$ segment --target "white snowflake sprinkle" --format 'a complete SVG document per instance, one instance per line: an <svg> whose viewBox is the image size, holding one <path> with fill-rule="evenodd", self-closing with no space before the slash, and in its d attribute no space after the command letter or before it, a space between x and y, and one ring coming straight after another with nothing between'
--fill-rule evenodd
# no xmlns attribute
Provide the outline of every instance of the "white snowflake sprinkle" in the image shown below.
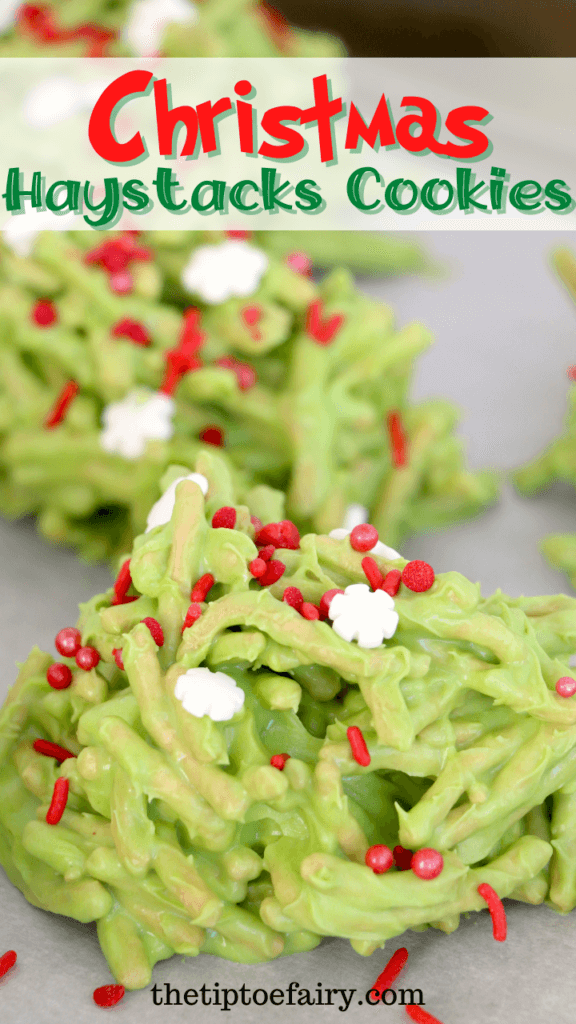
<svg viewBox="0 0 576 1024"><path fill-rule="evenodd" d="M150 511L147 520L146 532L150 531L156 527L164 525L170 521L175 506L177 485L184 480L190 480L198 484L204 496L207 494L209 485L206 477L201 474L195 473L188 474L190 475L178 477L167 489L159 500L154 505Z"/></svg>
<svg viewBox="0 0 576 1024"><path fill-rule="evenodd" d="M330 603L329 616L333 623L333 630L346 641L357 640L359 646L365 648L374 648L380 646L384 639L390 639L395 633L399 619L393 598L383 590L371 591L366 583L348 585L343 594L336 594Z"/></svg>
<svg viewBox="0 0 576 1024"><path fill-rule="evenodd" d="M346 507L344 516L343 529L349 532L356 526L367 523L369 518L369 510L364 506L357 503L352 503Z"/></svg>
<svg viewBox="0 0 576 1024"><path fill-rule="evenodd" d="M122 32L123 41L139 56L153 56L158 53L165 30L171 24L179 24L194 25L199 18L197 6L190 0L136 0L129 9L126 22Z"/></svg>
<svg viewBox="0 0 576 1024"><path fill-rule="evenodd" d="M195 250L189 262L182 272L182 283L189 292L198 295L204 301L210 304L223 302L232 297L248 297L256 291L263 275L268 267L268 258L264 252L245 241L230 239L215 245L202 246Z"/></svg>
<svg viewBox="0 0 576 1024"><path fill-rule="evenodd" d="M100 443L103 449L111 454L118 454L129 460L136 460L144 454L148 440L170 440L174 430L172 419L175 408L174 400L163 394L140 389L130 392L123 400L110 404L104 408L102 415L103 430L100 435Z"/></svg>
<svg viewBox="0 0 576 1024"><path fill-rule="evenodd" d="M230 720L244 705L245 694L233 678L222 672L213 672L203 666L189 670L178 678L174 692L175 696L182 704L184 710L196 717L207 715L215 722Z"/></svg>

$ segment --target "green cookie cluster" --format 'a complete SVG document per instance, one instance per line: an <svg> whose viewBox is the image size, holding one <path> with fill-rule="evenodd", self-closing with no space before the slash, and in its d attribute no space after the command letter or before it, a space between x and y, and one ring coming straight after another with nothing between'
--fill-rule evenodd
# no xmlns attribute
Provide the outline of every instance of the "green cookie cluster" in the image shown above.
<svg viewBox="0 0 576 1024"><path fill-rule="evenodd" d="M86 922L96 920L101 947L116 979L130 989L148 985L154 963L177 953L191 956L204 952L250 964L313 948L325 936L345 937L364 956L409 928L454 931L462 914L485 907L477 886L486 882L499 894L568 911L576 904L576 703L554 692L576 644L576 599L567 596L511 599L499 592L487 599L457 571L438 575L427 592L413 592L402 583L394 603L400 620L392 640L368 650L338 636L329 619L307 618L282 599L286 587L298 587L307 603L317 605L326 591L364 581L363 556L344 540L310 533L295 548L276 550L272 559L284 565L283 575L268 587L253 578L249 566L257 554L250 506L238 505L226 464L216 452L201 455L193 468L208 480L206 500L194 480L179 482L171 521L137 538L129 562L133 591L116 604L112 589L81 607L82 643L96 648L101 662L87 672L69 660L74 679L68 689L52 690L45 677L53 658L35 649L27 660L0 716L0 858L10 878L34 905ZM200 666L226 673L244 693L244 706L225 722L188 713L174 693L181 675ZM413 850L431 846L444 855L443 871L430 881L395 866L380 876L364 863L369 846L381 843ZM68 803L59 824L47 824L46 812L58 777L69 780ZM207 573L215 579L194 622L184 629L192 587ZM353 756L346 732L353 725L363 732L371 762L363 767ZM74 755L59 763L33 749L38 738L62 745ZM235 529L210 526L222 505L236 508ZM163 645L157 647L145 619L154 618L163 630ZM382 574L406 565L373 555ZM291 755L281 771L270 763L279 753ZM163 484L186 471L175 466Z"/></svg>

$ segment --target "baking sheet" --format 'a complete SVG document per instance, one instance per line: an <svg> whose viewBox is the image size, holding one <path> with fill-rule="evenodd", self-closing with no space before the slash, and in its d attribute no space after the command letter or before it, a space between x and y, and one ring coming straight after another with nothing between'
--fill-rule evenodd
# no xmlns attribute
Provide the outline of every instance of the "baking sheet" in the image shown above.
<svg viewBox="0 0 576 1024"><path fill-rule="evenodd" d="M505 944L494 942L488 913L474 914L450 937L436 930L406 934L369 958L358 956L344 940L326 940L313 952L250 968L203 955L193 959L176 956L155 966L156 998L166 1000L166 984L172 986L172 1005L154 1005L151 988L129 994L111 1011L99 1010L92 1002L93 988L113 981L98 946L94 928L35 909L10 884L0 868L0 952L13 947L18 953L18 965L0 984L0 1021L4 1024L55 1024L66 1017L80 1024L102 1022L106 1011L117 1024L231 1020L239 1024L266 1019L272 1011L278 1021L325 1024L352 1018L359 1023L383 1019L390 1024L409 1020L400 1005L367 1007L365 995L391 953L405 944L411 956L396 988L422 989L426 1009L448 1024L573 1024L576 1004L576 914L563 917L546 908L507 902L509 937ZM553 244L576 244L576 234L440 232L426 237L425 244L443 262L444 274L435 279L364 280L361 287L395 307L400 325L419 318L434 330L437 344L418 363L415 397L437 394L452 398L466 411L462 428L472 466L493 465L504 471L522 463L552 439L561 427L568 388L565 368L576 361L576 311L547 266ZM576 530L576 494L560 486L530 501L519 497L506 484L499 505L474 522L441 533L413 538L402 547L406 557L427 559L439 572L455 568L481 583L485 594L499 587L511 593L552 593L567 589L564 577L546 565L537 548L544 533ZM34 643L50 651L58 629L75 621L77 604L110 584L106 567L81 565L71 553L47 546L28 523L0 523L0 700L15 677L14 662L25 658ZM221 1005L186 1005L183 993L206 985L204 999L215 999L214 989L245 987L245 1002L256 991L287 990L290 982L298 983L293 1000L306 988L315 1001L320 989L346 989L347 1011L341 995L332 995L333 1005L278 1005L257 994L258 1005L239 1005L225 1013Z"/></svg>

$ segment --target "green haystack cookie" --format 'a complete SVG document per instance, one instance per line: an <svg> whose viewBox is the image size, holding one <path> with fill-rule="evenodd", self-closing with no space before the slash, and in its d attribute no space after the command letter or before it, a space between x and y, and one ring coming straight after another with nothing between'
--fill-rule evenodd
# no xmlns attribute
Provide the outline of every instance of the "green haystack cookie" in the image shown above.
<svg viewBox="0 0 576 1024"><path fill-rule="evenodd" d="M576 902L576 703L554 691L576 643L576 600L565 596L511 599L499 593L487 599L457 571L436 576L426 563L398 559L366 526L341 539L309 534L301 538L289 520L255 527L248 506L237 505L225 463L216 454L201 456L188 480L185 467L173 467L163 482L169 489L152 511L149 532L138 538L112 589L82 606L78 629L65 628L56 639L60 662L36 649L22 668L0 717L0 857L10 878L34 905L97 925L101 947L115 977L129 989L149 985L153 964L176 953L192 956L204 952L250 964L313 948L325 936L345 937L365 956L409 928L455 930L461 914L486 907L478 888L487 883L497 894L570 911ZM368 866L386 845L396 861L381 875ZM433 850L402 871L407 851Z"/></svg>
<svg viewBox="0 0 576 1024"><path fill-rule="evenodd" d="M251 240L215 234L159 233L153 245L128 233L95 243L93 233L45 233L32 240L10 237L0 255L0 511L9 517L37 514L39 530L53 542L75 546L84 558L99 559L128 549L143 529L162 474L172 462L190 464L204 443L223 447L242 492L259 484L287 491L287 513L300 529L326 532L368 515L393 545L409 531L440 526L479 512L496 497L497 484L491 473L472 474L465 469L460 441L453 434L458 416L444 400L409 404L413 362L432 340L419 323L397 330L390 309L358 292L350 273L337 269L318 284Z"/></svg>

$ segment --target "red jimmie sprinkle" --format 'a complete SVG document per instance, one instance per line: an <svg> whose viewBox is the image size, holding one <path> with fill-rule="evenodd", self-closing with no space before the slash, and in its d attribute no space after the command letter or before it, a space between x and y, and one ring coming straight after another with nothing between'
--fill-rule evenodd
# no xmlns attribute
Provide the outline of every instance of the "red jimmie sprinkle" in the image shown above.
<svg viewBox="0 0 576 1024"><path fill-rule="evenodd" d="M327 345L332 341L344 323L345 317L340 314L334 314L323 320L323 303L319 300L314 300L308 308L306 318L306 331L316 342L322 345Z"/></svg>
<svg viewBox="0 0 576 1024"><path fill-rule="evenodd" d="M47 299L41 299L36 302L31 311L31 319L38 327L48 327L54 324L58 318L56 308L53 302Z"/></svg>
<svg viewBox="0 0 576 1024"><path fill-rule="evenodd" d="M302 607L303 601L303 596L299 588L292 586L285 588L283 595L282 600L293 608L298 611Z"/></svg>
<svg viewBox="0 0 576 1024"><path fill-rule="evenodd" d="M100 653L92 646L83 646L77 652L75 658L77 666L85 671L90 671L98 665L100 661Z"/></svg>
<svg viewBox="0 0 576 1024"><path fill-rule="evenodd" d="M81 40L89 44L85 56L90 57L104 57L107 44L115 38L115 33L92 23L83 23L72 29L63 28L59 26L50 8L43 5L23 4L17 12L17 23L20 30L30 35L39 42L53 44Z"/></svg>
<svg viewBox="0 0 576 1024"><path fill-rule="evenodd" d="M252 232L247 230L232 229L225 232L226 237L232 240L246 240L252 238Z"/></svg>
<svg viewBox="0 0 576 1024"><path fill-rule="evenodd" d="M398 569L393 569L388 572L384 578L383 582L380 589L381 589L393 597L397 594L402 580L402 574Z"/></svg>
<svg viewBox="0 0 576 1024"><path fill-rule="evenodd" d="M145 326L139 322L129 317L125 317L116 323L112 328L111 335L117 338L125 338L133 342L138 345L145 347L150 345L152 340L150 334Z"/></svg>
<svg viewBox="0 0 576 1024"><path fill-rule="evenodd" d="M205 334L201 329L201 312L195 307L189 307L184 313L179 343L180 350L184 351L189 355L197 354L202 347L206 338Z"/></svg>
<svg viewBox="0 0 576 1024"><path fill-rule="evenodd" d="M558 695L564 698L568 698L572 696L576 693L576 680L571 677L565 676L558 679L555 686L556 691Z"/></svg>
<svg viewBox="0 0 576 1024"><path fill-rule="evenodd" d="M17 960L17 953L13 950L9 950L0 957L0 978L7 974L15 964Z"/></svg>
<svg viewBox="0 0 576 1024"><path fill-rule="evenodd" d="M576 381L576 365L573 365L567 368L567 375L570 380L572 381Z"/></svg>
<svg viewBox="0 0 576 1024"><path fill-rule="evenodd" d="M216 511L213 516L211 523L213 528L224 528L232 530L235 526L237 517L236 509L232 507L227 507L225 506Z"/></svg>
<svg viewBox="0 0 576 1024"><path fill-rule="evenodd" d="M420 1006L416 1005L406 1005L405 1008L408 1015L416 1024L442 1024L442 1022L436 1017L429 1013Z"/></svg>
<svg viewBox="0 0 576 1024"><path fill-rule="evenodd" d="M389 847L383 844L377 844L370 847L367 851L365 857L365 864L376 874L380 874L384 873L390 869L394 862L393 854Z"/></svg>
<svg viewBox="0 0 576 1024"><path fill-rule="evenodd" d="M191 593L191 602L198 603L205 601L207 595L215 582L214 576L210 573L205 573L195 584Z"/></svg>
<svg viewBox="0 0 576 1024"><path fill-rule="evenodd" d="M410 870L413 855L412 851L405 848L400 845L398 845L393 848L394 862L399 871Z"/></svg>
<svg viewBox="0 0 576 1024"><path fill-rule="evenodd" d="M267 564L266 571L259 579L260 585L263 586L269 586L277 582L285 572L286 568L285 564L278 560L271 559Z"/></svg>
<svg viewBox="0 0 576 1024"><path fill-rule="evenodd" d="M47 669L46 677L49 684L52 688L60 690L68 688L71 684L72 680L72 673L70 668L62 663L55 663Z"/></svg>
<svg viewBox="0 0 576 1024"><path fill-rule="evenodd" d="M110 274L109 283L111 289L115 294L124 295L129 294L133 291L134 283L133 276L129 270L123 270Z"/></svg>
<svg viewBox="0 0 576 1024"><path fill-rule="evenodd" d="M334 588L325 592L320 599L319 607L320 617L324 619L328 617L330 605L333 598L336 594L344 594L344 589Z"/></svg>
<svg viewBox="0 0 576 1024"><path fill-rule="evenodd" d="M303 603L299 610L301 616L310 621L312 621L320 619L320 612L319 607L309 602L303 602Z"/></svg>
<svg viewBox="0 0 576 1024"><path fill-rule="evenodd" d="M165 354L165 360L166 366L163 380L158 391L171 397L182 377L187 373L202 368L202 361L194 354L182 348L168 350Z"/></svg>
<svg viewBox="0 0 576 1024"><path fill-rule="evenodd" d="M148 628L156 645L161 648L164 643L164 635L162 627L156 619L152 617L145 617L142 621Z"/></svg>
<svg viewBox="0 0 576 1024"><path fill-rule="evenodd" d="M306 254L301 252L293 252L286 257L285 263L291 270L304 276L310 276L312 269L312 262Z"/></svg>
<svg viewBox="0 0 576 1024"><path fill-rule="evenodd" d="M495 940L501 942L506 940L507 932L507 923L505 910L502 902L493 888L488 883L482 883L478 888L478 892L482 898L486 901L491 916L493 928L493 936Z"/></svg>
<svg viewBox="0 0 576 1024"><path fill-rule="evenodd" d="M434 583L435 579L434 571L430 565L423 561L416 560L408 563L404 568L402 572L402 581L406 587L414 592L424 592L430 589Z"/></svg>
<svg viewBox="0 0 576 1024"><path fill-rule="evenodd" d="M351 531L349 537L350 543L353 549L359 552L366 552L371 550L379 540L378 530L371 525L367 523L355 526Z"/></svg>
<svg viewBox="0 0 576 1024"><path fill-rule="evenodd" d="M86 265L98 265L112 275L126 270L132 261L150 261L153 257L152 251L146 247L140 246L131 234L127 233L120 237L107 240L86 253L84 259Z"/></svg>
<svg viewBox="0 0 576 1024"><path fill-rule="evenodd" d="M190 604L186 614L183 626L183 630L188 628L202 616L202 609L199 603L194 602Z"/></svg>
<svg viewBox="0 0 576 1024"><path fill-rule="evenodd" d="M55 639L55 646L58 653L64 657L74 657L81 645L81 634L79 630L73 627L65 627L58 632Z"/></svg>
<svg viewBox="0 0 576 1024"><path fill-rule="evenodd" d="M290 550L297 550L300 545L300 535L298 530L294 523L288 520L285 520L280 522L267 524L257 534L255 540L258 545L273 545L274 548L282 548Z"/></svg>
<svg viewBox="0 0 576 1024"><path fill-rule="evenodd" d="M370 766L371 759L362 731L356 726L350 726L347 730L347 736L350 744L352 756L357 763L364 767Z"/></svg>
<svg viewBox="0 0 576 1024"><path fill-rule="evenodd" d="M432 848L424 848L415 852L412 857L410 866L413 872L420 878L424 880L431 880L439 876L443 869L444 864L444 860L441 854L436 850Z"/></svg>
<svg viewBox="0 0 576 1024"><path fill-rule="evenodd" d="M404 967L408 959L408 950L403 947L395 951L374 984L371 991L380 997L385 990L389 989L396 980Z"/></svg>
<svg viewBox="0 0 576 1024"><path fill-rule="evenodd" d="M223 356L216 360L216 365L223 368L232 370L236 375L238 386L241 391L246 391L251 389L255 384L257 380L257 375L255 370L250 364L242 362L233 356Z"/></svg>
<svg viewBox="0 0 576 1024"><path fill-rule="evenodd" d="M123 648L114 648L112 651L113 658L117 666L121 671L125 671L123 660Z"/></svg>
<svg viewBox="0 0 576 1024"><path fill-rule="evenodd" d="M124 986L117 984L108 984L95 989L93 993L93 1000L99 1007L108 1008L114 1006L122 1000L125 994L125 990Z"/></svg>
<svg viewBox="0 0 576 1024"><path fill-rule="evenodd" d="M65 748L57 744L41 739L36 739L33 744L33 749L38 753L45 756L52 757L61 762L65 760L76 756Z"/></svg>
<svg viewBox="0 0 576 1024"><path fill-rule="evenodd" d="M276 549L273 544L269 544L260 549L259 554L259 558L266 562L270 561L274 554Z"/></svg>
<svg viewBox="0 0 576 1024"><path fill-rule="evenodd" d="M202 430L199 435L199 439L204 443L219 447L224 447L224 435L222 430L216 426L209 425Z"/></svg>
<svg viewBox="0 0 576 1024"><path fill-rule="evenodd" d="M112 605L119 605L125 603L125 599L132 582L130 570L130 561L128 558L122 565L117 576L114 586L114 596L112 601Z"/></svg>
<svg viewBox="0 0 576 1024"><path fill-rule="evenodd" d="M263 313L262 307L258 305L244 307L241 311L241 315L243 320L247 327L252 328L250 332L252 339L259 342L262 338L262 333L256 326L262 317Z"/></svg>
<svg viewBox="0 0 576 1024"><path fill-rule="evenodd" d="M61 423L69 406L79 391L79 385L71 379L62 389L51 410L44 421L44 425L46 429L52 429Z"/></svg>
<svg viewBox="0 0 576 1024"><path fill-rule="evenodd" d="M362 568L370 585L374 591L380 589L384 581L384 578L374 559L370 556L366 556L361 562Z"/></svg>
<svg viewBox="0 0 576 1024"><path fill-rule="evenodd" d="M267 569L267 563L261 558L259 557L254 559L249 563L248 568L251 574L254 578L259 579L264 575Z"/></svg>
<svg viewBox="0 0 576 1024"><path fill-rule="evenodd" d="M69 792L69 779L61 777L56 780L54 787L51 803L46 815L46 822L51 825L57 825L62 818L66 805Z"/></svg>
<svg viewBox="0 0 576 1024"><path fill-rule="evenodd" d="M387 417L387 424L393 465L397 468L405 466L407 462L407 441L400 414L398 411L390 411Z"/></svg>
<svg viewBox="0 0 576 1024"><path fill-rule="evenodd" d="M273 755L270 760L271 765L279 770L283 770L287 761L290 757L290 755L286 753L281 754Z"/></svg>

